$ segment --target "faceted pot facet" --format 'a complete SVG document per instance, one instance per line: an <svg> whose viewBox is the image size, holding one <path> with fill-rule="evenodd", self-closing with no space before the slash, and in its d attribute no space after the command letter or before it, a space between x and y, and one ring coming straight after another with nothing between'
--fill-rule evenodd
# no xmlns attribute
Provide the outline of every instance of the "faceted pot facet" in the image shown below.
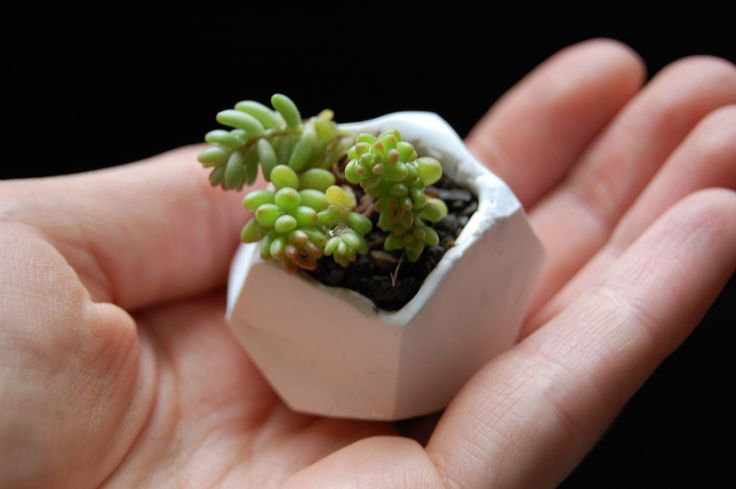
<svg viewBox="0 0 736 489"><path fill-rule="evenodd" d="M374 134L393 127L423 155L438 158L446 176L477 194L480 205L449 250L426 279L416 296L399 311L378 310L369 299L351 290L326 286L306 276L285 273L278 265L260 258L257 244L242 244L233 261L228 286L227 318L232 330L279 396L295 411L326 416L379 420L396 420L426 414L443 408L477 369L515 342L544 259L542 245L530 227L523 208L508 186L469 153L455 131L435 113L403 112L340 127Z"/></svg>

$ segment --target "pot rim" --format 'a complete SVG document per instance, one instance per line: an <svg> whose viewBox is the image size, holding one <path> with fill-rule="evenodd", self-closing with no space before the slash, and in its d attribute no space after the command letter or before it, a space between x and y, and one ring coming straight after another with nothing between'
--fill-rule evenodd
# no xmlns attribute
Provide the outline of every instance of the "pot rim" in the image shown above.
<svg viewBox="0 0 736 489"><path fill-rule="evenodd" d="M295 274L295 279L304 280L326 293L340 297L367 315L376 316L385 323L401 326L408 324L430 299L458 260L491 228L497 219L509 216L522 209L520 203L505 183L469 152L458 135L447 122L436 113L413 111L393 113L365 121L338 125L343 129L358 132L377 132L389 128L396 128L401 132L402 138L414 144L418 153L436 158L442 163L443 171L449 178L473 191L478 198L478 208L471 216L452 247L445 254L426 278L415 296L398 311L389 311L378 308L370 299L355 291L340 287L329 286L307 276ZM229 318L252 263L265 262L260 258L258 243L241 244L232 262L228 284L227 314ZM267 265L272 266L280 273L284 273L279 266L267 260Z"/></svg>

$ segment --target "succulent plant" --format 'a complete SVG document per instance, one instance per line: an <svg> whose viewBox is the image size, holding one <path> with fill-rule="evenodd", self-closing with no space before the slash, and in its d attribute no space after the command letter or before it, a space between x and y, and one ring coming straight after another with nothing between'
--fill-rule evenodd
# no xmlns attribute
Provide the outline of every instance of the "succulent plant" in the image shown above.
<svg viewBox="0 0 736 489"><path fill-rule="evenodd" d="M271 183L271 189L250 191L243 200L244 207L255 214L240 232L243 242L261 242L261 258L277 260L288 272L298 269L316 270L318 259L328 255L344 267L369 250L365 237L373 228L372 220L356 211L356 197L351 185L361 187L374 201L373 205L379 213L378 227L387 234L384 243L385 251L404 250L409 261L417 261L425 246L437 245L439 238L432 226L448 212L443 200L427 196L425 187L436 182L442 175L441 162L429 157L419 157L413 145L402 140L398 130L389 129L376 136L367 133L357 135L341 130L333 120L333 112L325 109L317 116L303 121L294 102L283 94L276 94L271 98L272 109L252 100L236 103L234 110L225 110L217 113L217 121L233 129L209 131L204 139L212 144L197 156L203 166L211 168L210 181L213 186L237 190L256 181L259 165L264 178ZM349 185L336 185L340 161L347 160L343 176Z"/></svg>
<svg viewBox="0 0 736 489"><path fill-rule="evenodd" d="M427 222L434 223L447 214L447 207L441 199L428 197L424 188L438 181L442 175L442 168L439 161L430 157L418 157L413 145L402 140L398 130L390 129L382 133L377 137L370 134L360 134L356 139L356 144L349 149L348 154L350 160L345 169L345 177L350 183L359 184L368 194L377 198L375 205L380 213L378 226L389 234L384 243L384 249L388 251L404 249L409 260L416 261L425 247L438 244L439 238L436 232Z"/></svg>

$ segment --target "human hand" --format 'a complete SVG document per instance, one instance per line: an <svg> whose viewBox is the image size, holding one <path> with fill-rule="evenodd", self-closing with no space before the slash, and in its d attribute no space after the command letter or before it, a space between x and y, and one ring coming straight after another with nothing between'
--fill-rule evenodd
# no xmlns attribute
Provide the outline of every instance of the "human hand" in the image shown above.
<svg viewBox="0 0 736 489"><path fill-rule="evenodd" d="M587 452L626 401L663 358L688 335L736 265L736 70L726 62L705 58L685 59L664 70L642 90L642 64L630 51L615 43L595 40L564 50L532 73L498 103L468 138L468 146L506 180L523 202L547 250L547 263L520 343L481 369L449 405L424 447L402 433L405 425L319 418L293 413L279 401L224 325L222 287L244 217L237 196L210 189L194 161L197 148L182 149L134 165L76 176L0 183L0 454L0 487L164 487L168 485L206 486L287 487L546 487L559 481Z"/></svg>

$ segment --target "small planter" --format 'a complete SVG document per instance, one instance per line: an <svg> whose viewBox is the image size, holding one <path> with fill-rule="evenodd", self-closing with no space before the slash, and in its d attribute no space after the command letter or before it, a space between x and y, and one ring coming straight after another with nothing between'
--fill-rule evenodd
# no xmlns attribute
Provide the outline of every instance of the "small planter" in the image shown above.
<svg viewBox="0 0 736 489"><path fill-rule="evenodd" d="M445 175L476 193L480 203L453 246L426 279L416 296L398 312L379 311L370 300L351 290L326 286L300 274L286 274L278 265L260 258L257 244L242 245L233 260L229 279L227 314L229 324L248 353L287 405L296 411L326 416L381 420L394 420L426 414L443 408L473 374L492 357L514 344L544 258L542 246L529 224L519 201L504 183L471 155L453 129L436 114L421 112L401 112L368 121L340 126L354 130L376 133L388 127L395 128L422 153L441 160Z"/></svg>

